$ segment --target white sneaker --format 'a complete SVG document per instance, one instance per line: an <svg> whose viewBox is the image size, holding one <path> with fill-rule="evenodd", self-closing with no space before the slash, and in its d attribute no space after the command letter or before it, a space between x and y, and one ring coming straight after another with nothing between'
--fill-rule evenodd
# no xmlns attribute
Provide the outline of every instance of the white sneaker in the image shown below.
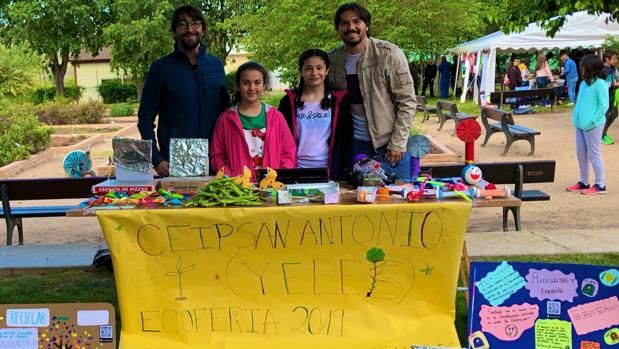
<svg viewBox="0 0 619 349"><path fill-rule="evenodd" d="M572 102L570 103L568 103L567 106L574 106L574 103Z"/></svg>

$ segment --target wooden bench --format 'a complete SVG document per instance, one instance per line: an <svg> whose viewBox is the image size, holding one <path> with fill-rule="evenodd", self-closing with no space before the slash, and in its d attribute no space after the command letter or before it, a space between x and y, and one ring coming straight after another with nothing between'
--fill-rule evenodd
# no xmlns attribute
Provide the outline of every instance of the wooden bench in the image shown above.
<svg viewBox="0 0 619 349"><path fill-rule="evenodd" d="M477 118L477 116L467 114L459 112L456 104L454 103L443 101L437 101L437 112L439 119L440 124L438 130L439 132L442 128L444 123L448 120L454 120L455 123L454 128L452 135L455 135L457 126L460 122L470 118Z"/></svg>
<svg viewBox="0 0 619 349"><path fill-rule="evenodd" d="M506 143L504 152L500 155L505 156L509 150L513 142L520 140L526 140L530 143L531 149L529 155L533 157L535 150L535 136L542 133L539 131L515 124L511 113L498 109L486 108L482 108L481 113L481 119L486 132L484 143L480 146L485 147L491 135L498 132L503 132L506 137ZM497 123L490 123L489 119L500 121Z"/></svg>
<svg viewBox="0 0 619 349"><path fill-rule="evenodd" d="M424 117L422 118L422 122L429 120L430 116L430 114L434 114L438 115L437 108L430 106L427 105L427 100L425 96L416 96L417 106L417 110L418 112L422 112L424 113Z"/></svg>
<svg viewBox="0 0 619 349"><path fill-rule="evenodd" d="M550 195L539 190L533 189L524 190L524 183L549 183L554 182L555 170L556 164L554 160L543 160L539 161L515 162L487 163L475 163L482 170L483 178L489 182L496 184L514 184L513 196L519 199L523 202L532 201L546 201L550 200ZM442 165L430 167L422 167L422 172L429 172L432 176L437 178L446 177L460 177L462 169L465 165L461 164L458 165ZM520 205L509 207L503 207L503 230L508 231L508 212L512 212L514 219L516 231L521 231L521 226Z"/></svg>
<svg viewBox="0 0 619 349"><path fill-rule="evenodd" d="M2 209L0 213L0 218L4 218L6 222L7 238L7 245L12 245L13 233L15 228L17 228L18 234L18 243L22 246L24 241L23 234L23 225L22 218L49 217L54 217L65 216L67 211L75 207L75 205L55 205L23 206L11 207L11 201L24 200L45 200L87 198L91 196L91 189L93 185L104 181L108 177L86 177L84 178L66 178L0 179L0 195L2 203Z"/></svg>
<svg viewBox="0 0 619 349"><path fill-rule="evenodd" d="M509 103L514 109L521 105L534 104L541 104L544 100L551 104L551 110L552 110L557 101L557 97L554 88L540 88L542 89L537 89L513 91L504 91L492 92L490 96L491 103L497 103L500 109L505 102L509 98L521 99L521 101Z"/></svg>

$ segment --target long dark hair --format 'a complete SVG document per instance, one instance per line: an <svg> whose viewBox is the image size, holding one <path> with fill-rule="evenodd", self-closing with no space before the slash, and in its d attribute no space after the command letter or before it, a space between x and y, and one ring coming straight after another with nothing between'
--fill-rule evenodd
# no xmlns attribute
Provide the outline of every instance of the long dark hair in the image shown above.
<svg viewBox="0 0 619 349"><path fill-rule="evenodd" d="M268 71L260 64L251 60L240 65L237 70L235 78L236 88L235 93L233 97L233 103L238 104L241 100L241 96L238 87L240 86L240 82L241 76L244 71L250 70L254 70L258 71L262 74L263 78L263 83L266 89L268 85Z"/></svg>
<svg viewBox="0 0 619 349"><path fill-rule="evenodd" d="M299 71L302 72L303 66L306 60L312 57L318 57L323 60L325 64L327 69L329 69L330 63L328 55L325 51L316 48L312 48L305 51L300 55L298 63ZM331 88L328 77L326 77L324 83L324 95L320 105L323 110L328 109L330 105L330 101L329 97L331 90ZM304 102L301 98L304 90L305 82L301 72L300 82L295 91L296 95L295 100L296 107L303 108Z"/></svg>
<svg viewBox="0 0 619 349"><path fill-rule="evenodd" d="M580 67L584 70L583 74L583 78L590 86L597 76L602 79L606 79L606 74L603 70L604 66L601 59L596 55L589 54L582 58L580 62Z"/></svg>

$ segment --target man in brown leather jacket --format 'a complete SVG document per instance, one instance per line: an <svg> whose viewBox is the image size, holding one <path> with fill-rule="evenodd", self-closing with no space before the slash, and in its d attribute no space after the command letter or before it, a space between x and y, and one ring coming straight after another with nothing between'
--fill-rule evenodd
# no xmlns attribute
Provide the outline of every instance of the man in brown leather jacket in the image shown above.
<svg viewBox="0 0 619 349"><path fill-rule="evenodd" d="M407 59L401 49L397 45L368 36L372 17L366 8L356 3L348 3L339 7L334 18L334 24L344 45L330 52L331 63L329 73L330 81L335 88L349 90L353 123L354 140L352 145L354 154L364 154L378 158L387 174L393 178L410 180L410 156L406 151L407 142L416 109L416 103L412 77L409 71Z"/></svg>

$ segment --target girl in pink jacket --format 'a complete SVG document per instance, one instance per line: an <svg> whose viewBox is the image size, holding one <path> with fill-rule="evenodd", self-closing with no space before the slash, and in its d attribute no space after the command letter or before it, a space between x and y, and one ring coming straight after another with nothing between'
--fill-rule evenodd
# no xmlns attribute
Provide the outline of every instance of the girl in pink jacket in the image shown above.
<svg viewBox="0 0 619 349"><path fill-rule="evenodd" d="M281 113L275 108L262 102L260 98L268 81L268 73L263 66L255 62L246 62L238 68L236 76L236 92L234 98L235 106L224 111L219 117L215 127L210 149L211 165L216 172L223 167L226 175L231 176L243 175L244 165L252 171L252 181L256 181L255 170L263 168L294 168L296 163L296 146L285 120Z"/></svg>

